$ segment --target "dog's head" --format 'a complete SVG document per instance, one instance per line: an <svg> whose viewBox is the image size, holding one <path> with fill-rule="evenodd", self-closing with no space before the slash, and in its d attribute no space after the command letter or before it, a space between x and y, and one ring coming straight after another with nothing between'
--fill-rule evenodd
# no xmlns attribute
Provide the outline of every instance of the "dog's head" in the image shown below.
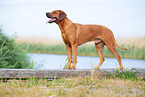
<svg viewBox="0 0 145 97"><path fill-rule="evenodd" d="M53 22L57 23L65 18L66 18L67 14L66 16L66 13L60 10L54 10L54 11L46 13L46 16L50 19L45 23L53 23Z"/></svg>

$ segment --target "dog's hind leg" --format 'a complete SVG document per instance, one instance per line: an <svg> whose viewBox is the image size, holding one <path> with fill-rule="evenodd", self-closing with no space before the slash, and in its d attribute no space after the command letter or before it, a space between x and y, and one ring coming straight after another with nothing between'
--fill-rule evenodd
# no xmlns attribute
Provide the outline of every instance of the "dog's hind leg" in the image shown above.
<svg viewBox="0 0 145 97"><path fill-rule="evenodd" d="M106 45L110 51L111 51L118 61L120 66L119 69L120 70L124 69L123 68L121 60L121 58L117 52L116 47L115 49L115 44L112 42L113 43L109 42L111 43L106 43Z"/></svg>
<svg viewBox="0 0 145 97"><path fill-rule="evenodd" d="M105 44L104 43L102 40L95 40L95 47L97 51L100 58L100 62L98 66L93 69L99 69L99 68L105 60L103 53L103 49Z"/></svg>

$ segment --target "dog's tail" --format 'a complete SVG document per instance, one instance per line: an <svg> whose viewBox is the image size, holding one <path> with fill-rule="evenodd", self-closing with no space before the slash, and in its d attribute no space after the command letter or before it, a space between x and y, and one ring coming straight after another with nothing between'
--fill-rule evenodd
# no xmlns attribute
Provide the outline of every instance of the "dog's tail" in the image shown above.
<svg viewBox="0 0 145 97"><path fill-rule="evenodd" d="M120 47L116 42L115 40L115 45L119 48L121 49L128 50L127 48Z"/></svg>

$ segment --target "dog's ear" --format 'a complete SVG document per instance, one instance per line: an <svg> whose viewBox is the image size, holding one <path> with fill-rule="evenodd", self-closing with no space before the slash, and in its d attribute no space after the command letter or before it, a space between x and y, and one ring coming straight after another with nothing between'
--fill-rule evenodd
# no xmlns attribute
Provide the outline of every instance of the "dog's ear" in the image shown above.
<svg viewBox="0 0 145 97"><path fill-rule="evenodd" d="M67 16L65 12L61 11L60 10L59 16L59 20L61 20L65 18Z"/></svg>

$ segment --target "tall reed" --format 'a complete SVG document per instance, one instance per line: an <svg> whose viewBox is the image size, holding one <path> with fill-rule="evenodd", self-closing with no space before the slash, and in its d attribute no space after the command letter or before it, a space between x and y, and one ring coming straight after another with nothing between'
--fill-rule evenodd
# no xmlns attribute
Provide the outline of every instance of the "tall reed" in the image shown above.
<svg viewBox="0 0 145 97"><path fill-rule="evenodd" d="M14 38L13 36L9 37L2 33L2 31L0 28L0 68L31 68L33 67L28 56L27 55L27 51L23 48L26 48L22 45L18 45L14 42Z"/></svg>
<svg viewBox="0 0 145 97"><path fill-rule="evenodd" d="M21 46L23 45L24 47L28 47L28 52L37 53L43 53L58 54L67 54L66 49L64 44L47 45L41 44L27 44L29 43L22 44L20 43L17 45ZM129 49L127 50L123 50L116 47L117 50L119 54L122 58L138 59L145 59L145 47L139 48L138 48L134 46L131 46L127 45L129 46L119 45L122 47L126 47ZM78 55L89 56L98 56L97 52L94 45L88 45L86 44L78 47L78 52L77 50ZM106 46L105 45L103 52L105 57L114 57L114 56Z"/></svg>

